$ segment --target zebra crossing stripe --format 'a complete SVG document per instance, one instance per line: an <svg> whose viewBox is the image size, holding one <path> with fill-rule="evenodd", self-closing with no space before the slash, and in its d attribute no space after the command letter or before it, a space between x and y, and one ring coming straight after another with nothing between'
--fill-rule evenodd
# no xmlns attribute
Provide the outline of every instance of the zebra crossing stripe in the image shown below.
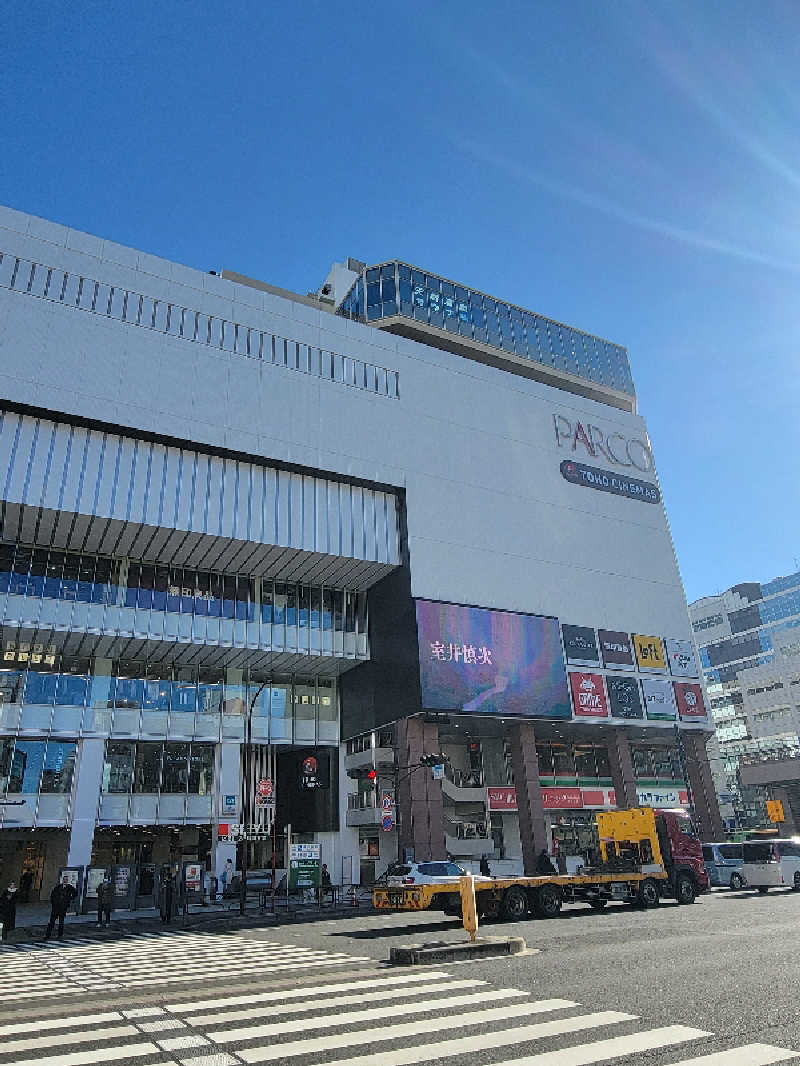
<svg viewBox="0 0 800 1066"><path fill-rule="evenodd" d="M531 1014L542 1013L576 1005L570 1001L550 1000L501 1007L488 1010L392 1025L340 1034L328 1034L324 1036L236 1051L239 1057L250 1063L278 1060L303 1054L406 1038L415 1038L425 1033L436 1033L449 1029L462 1029ZM542 1023L496 1033L482 1033L478 1042L470 1041L471 1050L515 1043L543 1036L614 1024L618 1022L635 1020L635 1016L609 1011L579 1017ZM428 1056L428 1049L415 1049L424 1051L423 1057L409 1061L424 1061ZM380 1052L381 1066L384 1062L384 1053ZM374 1053L368 1058L374 1062L376 1057Z"/></svg>
<svg viewBox="0 0 800 1066"><path fill-rule="evenodd" d="M527 1056L494 1064L494 1066L588 1066L606 1060L663 1048L713 1035L707 1032L680 1025L668 1026L620 1037L614 1037L582 1045Z"/></svg>
<svg viewBox="0 0 800 1066"><path fill-rule="evenodd" d="M123 1020L123 1015L118 1012L108 1012L100 1014L85 1015L61 1018L43 1019L37 1018L35 1024L37 1031L64 1029L80 1025L100 1025L104 1023ZM0 1036L5 1036L30 1032L33 1023L29 1022L13 1023L0 1026Z"/></svg>
<svg viewBox="0 0 800 1066"><path fill-rule="evenodd" d="M527 997L529 993L511 989L501 989L450 997L440 1000L415 1003L387 1004L381 1007L357 1011L320 1015L262 1025L226 1030L210 1031L209 1036L220 1044L284 1035L293 1033L387 1019L394 1015L409 1015L426 1013L439 1008L449 1011L458 1008L479 1006L485 1003L500 1001L521 997ZM519 1007L503 1008L505 1018L513 1013L528 1013L528 1003ZM307 1009L312 1010L318 1005L307 1002Z"/></svg>
<svg viewBox="0 0 800 1066"><path fill-rule="evenodd" d="M44 1036L4 1041L0 1050L2 1055L81 1043L97 1039L98 1031L93 1029L69 1033L61 1033ZM130 1037L139 1037L142 1033L132 1025L122 1025L109 1027L103 1031L103 1039L108 1040Z"/></svg>
<svg viewBox="0 0 800 1066"><path fill-rule="evenodd" d="M380 989L414 983L420 980L419 974L403 974L392 976L360 979L356 981L338 982L300 988L290 988L263 993L247 994L167 1005L165 1009L173 1013L190 1013L220 1007L273 1002L282 1000L322 996L332 993L344 992L354 989L376 988ZM450 977L445 971L434 971L425 973L425 980L444 979Z"/></svg>
<svg viewBox="0 0 800 1066"><path fill-rule="evenodd" d="M736 1048L683 1060L673 1066L768 1066L775 1063L782 1063L800 1057L800 1053L793 1051L759 1043L755 1043Z"/></svg>
<svg viewBox="0 0 800 1066"><path fill-rule="evenodd" d="M385 1005L392 999L400 997L436 996L441 993L485 985L485 982L476 980L454 980L452 981L417 985L412 988L382 988L369 993L362 991L315 1001L315 1006L322 1009L339 1008L345 1006L377 1001ZM263 1017L264 1009L263 1005L236 1010L230 1010L192 1017L192 1025L205 1026L243 1020L256 1017ZM279 1009L282 1016L292 1013L301 1013L309 1010L309 1002L305 1000L298 1003L282 1003ZM435 997L431 1002L433 1009L442 1005Z"/></svg>
<svg viewBox="0 0 800 1066"><path fill-rule="evenodd" d="M23 1060L17 1060L7 1066L87 1066L91 1064L122 1060L129 1058L141 1057L159 1054L161 1049L151 1043L97 1049L85 1049L79 1052L63 1055L40 1057Z"/></svg>

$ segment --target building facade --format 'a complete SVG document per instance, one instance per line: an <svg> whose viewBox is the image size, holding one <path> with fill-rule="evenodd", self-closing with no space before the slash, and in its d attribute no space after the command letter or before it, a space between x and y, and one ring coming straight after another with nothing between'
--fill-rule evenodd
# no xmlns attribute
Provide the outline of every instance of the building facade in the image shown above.
<svg viewBox="0 0 800 1066"><path fill-rule="evenodd" d="M789 815L791 804L782 784L794 781L794 760L800 756L800 572L762 584L754 582L737 585L716 596L703 598L690 605L690 615L701 659L708 699L716 731L709 747L713 775L723 817L731 827L754 828L766 824L766 801L771 798L785 799L784 807ZM795 797L794 807L800 817L799 797Z"/></svg>
<svg viewBox="0 0 800 1066"><path fill-rule="evenodd" d="M554 837L576 854L591 810L623 803L691 804L708 834L719 820L704 745L709 732L688 617L645 424L639 416L626 351L620 347L400 262L335 264L318 292L301 297L228 271L204 273L5 208L0 213L0 625L0 880L31 869L35 891L46 892L60 866L130 865L134 897L148 898L154 866L190 858L219 873L231 861L284 866L288 828L296 842L318 842L336 882L368 877L397 857L478 856L527 868ZM443 781L420 767L419 757L443 750L449 756ZM243 820L263 832L238 850L229 829Z"/></svg>

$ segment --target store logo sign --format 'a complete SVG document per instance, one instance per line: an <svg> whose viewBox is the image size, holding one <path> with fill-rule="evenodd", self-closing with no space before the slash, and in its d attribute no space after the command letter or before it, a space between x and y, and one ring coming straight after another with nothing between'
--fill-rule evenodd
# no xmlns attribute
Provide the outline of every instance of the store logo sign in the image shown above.
<svg viewBox="0 0 800 1066"><path fill-rule="evenodd" d="M604 666L609 667L632 669L634 665L633 652L629 634L619 631L598 630L598 637L603 658Z"/></svg>
<svg viewBox="0 0 800 1066"><path fill-rule="evenodd" d="M626 438L623 434L615 432L607 434L598 427L587 422L585 427L580 421L572 422L561 414L553 414L556 441L559 448L566 448L577 454L580 450L592 458L602 457L612 464L623 467L632 467L644 473L650 473L654 468L654 461L648 444L636 438Z"/></svg>
<svg viewBox="0 0 800 1066"><path fill-rule="evenodd" d="M602 491L607 492L643 502L656 503L660 502L660 491L656 485L607 470L568 460L563 460L560 465L561 475L569 482Z"/></svg>
<svg viewBox="0 0 800 1066"><path fill-rule="evenodd" d="M574 672L569 675L573 698L574 711L576 716L583 717L608 717L608 709L602 675L591 673Z"/></svg>

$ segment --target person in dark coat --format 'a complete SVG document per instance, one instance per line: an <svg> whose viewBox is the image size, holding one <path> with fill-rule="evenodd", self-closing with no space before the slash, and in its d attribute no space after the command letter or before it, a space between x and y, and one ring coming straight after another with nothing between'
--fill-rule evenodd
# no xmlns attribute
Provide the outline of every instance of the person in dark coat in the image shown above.
<svg viewBox="0 0 800 1066"><path fill-rule="evenodd" d="M50 894L51 912L45 936L46 939L50 937L57 921L58 923L58 939L63 936L64 923L66 915L76 896L76 890L65 875L62 881L56 884Z"/></svg>
<svg viewBox="0 0 800 1066"><path fill-rule="evenodd" d="M537 858L536 865L536 873L539 875L545 875L556 874L557 871L551 860L548 852L546 848L542 848Z"/></svg>
<svg viewBox="0 0 800 1066"><path fill-rule="evenodd" d="M30 898L30 893L33 882L33 872L29 867L23 871L20 879L19 894L21 903L28 903Z"/></svg>
<svg viewBox="0 0 800 1066"><path fill-rule="evenodd" d="M113 908L114 896L114 889L110 878L107 874L102 883L98 886L97 899L97 924L102 926L104 918L106 926L110 925L111 912Z"/></svg>
<svg viewBox="0 0 800 1066"><path fill-rule="evenodd" d="M487 877L491 875L490 866L488 860L488 858L485 854L481 856L479 867L480 874Z"/></svg>
<svg viewBox="0 0 800 1066"><path fill-rule="evenodd" d="M166 924L170 923L173 916L175 903L175 878L167 866L162 873L162 877L160 897L160 913L162 923Z"/></svg>
<svg viewBox="0 0 800 1066"><path fill-rule="evenodd" d="M2 940L7 939L8 935L15 927L17 899L17 885L12 880L0 897L0 925L2 925Z"/></svg>

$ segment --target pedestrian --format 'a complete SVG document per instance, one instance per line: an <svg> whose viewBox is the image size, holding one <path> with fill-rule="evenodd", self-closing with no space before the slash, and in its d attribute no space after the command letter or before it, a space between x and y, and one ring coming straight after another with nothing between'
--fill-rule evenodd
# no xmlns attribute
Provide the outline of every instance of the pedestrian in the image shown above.
<svg viewBox="0 0 800 1066"><path fill-rule="evenodd" d="M480 874L487 877L491 876L490 866L489 864L487 855L483 854L481 857L479 866L479 870Z"/></svg>
<svg viewBox="0 0 800 1066"><path fill-rule="evenodd" d="M2 930L2 939L6 940L9 934L15 927L17 899L17 888L16 883L12 881L8 885L4 892L0 896L0 926Z"/></svg>
<svg viewBox="0 0 800 1066"><path fill-rule="evenodd" d="M557 871L551 860L548 852L546 848L542 848L537 858L536 865L536 874L541 876L555 874Z"/></svg>
<svg viewBox="0 0 800 1066"><path fill-rule="evenodd" d="M333 901L333 890L330 873L328 869L327 864L323 863L321 868L320 879L320 889L317 897L322 900L329 894Z"/></svg>
<svg viewBox="0 0 800 1066"><path fill-rule="evenodd" d="M63 935L65 917L77 893L75 888L69 881L68 876L64 875L61 881L56 883L50 894L51 911L45 936L45 940L50 937L57 921L58 923L58 939Z"/></svg>
<svg viewBox="0 0 800 1066"><path fill-rule="evenodd" d="M33 871L29 868L25 868L20 879L19 894L21 903L28 903L33 880Z"/></svg>
<svg viewBox="0 0 800 1066"><path fill-rule="evenodd" d="M175 894L175 883L173 875L169 867L164 867L162 873L160 899L160 914L162 923L166 924L170 923L174 912Z"/></svg>
<svg viewBox="0 0 800 1066"><path fill-rule="evenodd" d="M220 877L220 881L222 885L222 897L227 898L231 891L233 886L234 869L232 859L226 861L225 867Z"/></svg>
<svg viewBox="0 0 800 1066"><path fill-rule="evenodd" d="M110 925L111 912L113 908L114 896L114 890L110 877L107 873L102 882L98 887L97 894L97 925L102 926L104 918L106 927Z"/></svg>

